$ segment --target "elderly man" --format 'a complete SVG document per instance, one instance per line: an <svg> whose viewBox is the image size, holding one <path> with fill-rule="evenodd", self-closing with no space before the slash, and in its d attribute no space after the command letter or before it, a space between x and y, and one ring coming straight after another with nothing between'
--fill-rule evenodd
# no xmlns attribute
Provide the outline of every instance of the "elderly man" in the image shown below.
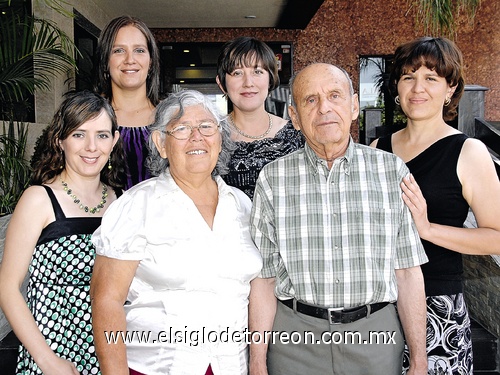
<svg viewBox="0 0 500 375"><path fill-rule="evenodd" d="M264 264L259 278L253 281L250 299L250 327L252 343L250 351L250 374L294 374L376 375L401 374L404 343L403 331L410 350L411 374L428 374L425 350L425 301L423 281L420 265L428 261L411 216L401 197L400 183L409 173L404 163L394 155L354 143L350 135L351 124L358 116L359 104L350 79L344 70L330 64L312 64L297 74L291 85L293 99L289 111L294 127L302 131L306 140L305 148L268 164L261 173L256 187L251 219L252 236L263 257Z"/></svg>

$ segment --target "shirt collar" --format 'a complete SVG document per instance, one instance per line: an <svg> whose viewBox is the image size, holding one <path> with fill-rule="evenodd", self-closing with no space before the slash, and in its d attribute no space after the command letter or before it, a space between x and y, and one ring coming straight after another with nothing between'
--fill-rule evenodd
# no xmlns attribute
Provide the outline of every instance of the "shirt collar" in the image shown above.
<svg viewBox="0 0 500 375"><path fill-rule="evenodd" d="M318 174L318 167L321 165L326 166L326 161L318 157L318 156L308 144L306 143L304 147L307 162L313 174ZM349 166L354 156L354 142L351 136L349 136L349 143L345 153L342 157L336 159L343 163L344 167L344 172L349 175Z"/></svg>
<svg viewBox="0 0 500 375"><path fill-rule="evenodd" d="M154 194L156 197L160 197L164 195L171 194L181 190L180 189L171 176L169 168L167 168L162 174L158 176L158 180L154 190ZM219 196L226 195L231 195L238 203L238 200L234 192L223 180L220 176L215 176L215 181L218 186Z"/></svg>

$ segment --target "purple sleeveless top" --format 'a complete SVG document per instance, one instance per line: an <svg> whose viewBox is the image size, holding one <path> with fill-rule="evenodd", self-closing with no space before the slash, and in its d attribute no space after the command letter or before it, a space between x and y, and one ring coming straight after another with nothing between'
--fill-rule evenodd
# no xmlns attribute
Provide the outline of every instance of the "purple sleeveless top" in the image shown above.
<svg viewBox="0 0 500 375"><path fill-rule="evenodd" d="M138 183L151 177L152 177L145 165L146 160L149 154L148 147L149 130L148 126L136 127L127 127L119 126L118 129L123 142L126 159L127 175L127 180L125 186L125 190L126 190Z"/></svg>

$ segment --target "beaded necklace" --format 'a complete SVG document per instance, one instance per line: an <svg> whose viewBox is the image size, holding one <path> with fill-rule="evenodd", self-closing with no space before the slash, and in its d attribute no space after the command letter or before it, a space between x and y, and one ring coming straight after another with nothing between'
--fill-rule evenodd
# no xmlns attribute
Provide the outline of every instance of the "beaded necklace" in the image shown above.
<svg viewBox="0 0 500 375"><path fill-rule="evenodd" d="M63 190L72 198L74 203L78 205L79 205L80 210L81 209L87 213L94 214L99 212L102 207L103 209L105 202L106 204L106 199L108 195L107 192L108 188L104 183L103 186L102 195L100 203L97 206L90 208L86 205L83 204L78 197L74 194L72 194L72 189L68 187L67 183L61 179L61 182L63 186Z"/></svg>
<svg viewBox="0 0 500 375"><path fill-rule="evenodd" d="M261 139L263 138L270 132L273 125L272 119L269 113L267 113L269 118L269 124L268 128L263 134L255 136L246 134L242 130L238 128L234 122L233 115L232 113L229 117L230 121L235 130L241 135L247 138L253 139L258 140L256 139Z"/></svg>

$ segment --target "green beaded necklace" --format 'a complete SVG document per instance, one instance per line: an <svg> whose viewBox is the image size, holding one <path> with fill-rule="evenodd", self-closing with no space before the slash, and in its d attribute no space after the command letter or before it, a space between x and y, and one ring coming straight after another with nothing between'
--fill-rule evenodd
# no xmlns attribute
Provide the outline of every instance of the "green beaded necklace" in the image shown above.
<svg viewBox="0 0 500 375"><path fill-rule="evenodd" d="M72 189L68 187L67 183L61 179L61 182L63 186L63 190L72 198L74 203L80 206L78 207L83 210L87 213L94 214L99 212L102 207L103 209L105 202L106 204L106 199L108 195L107 193L108 187L104 184L103 183L102 197L100 203L96 206L92 208L90 208L86 205L83 204L78 197L74 194L72 194Z"/></svg>

